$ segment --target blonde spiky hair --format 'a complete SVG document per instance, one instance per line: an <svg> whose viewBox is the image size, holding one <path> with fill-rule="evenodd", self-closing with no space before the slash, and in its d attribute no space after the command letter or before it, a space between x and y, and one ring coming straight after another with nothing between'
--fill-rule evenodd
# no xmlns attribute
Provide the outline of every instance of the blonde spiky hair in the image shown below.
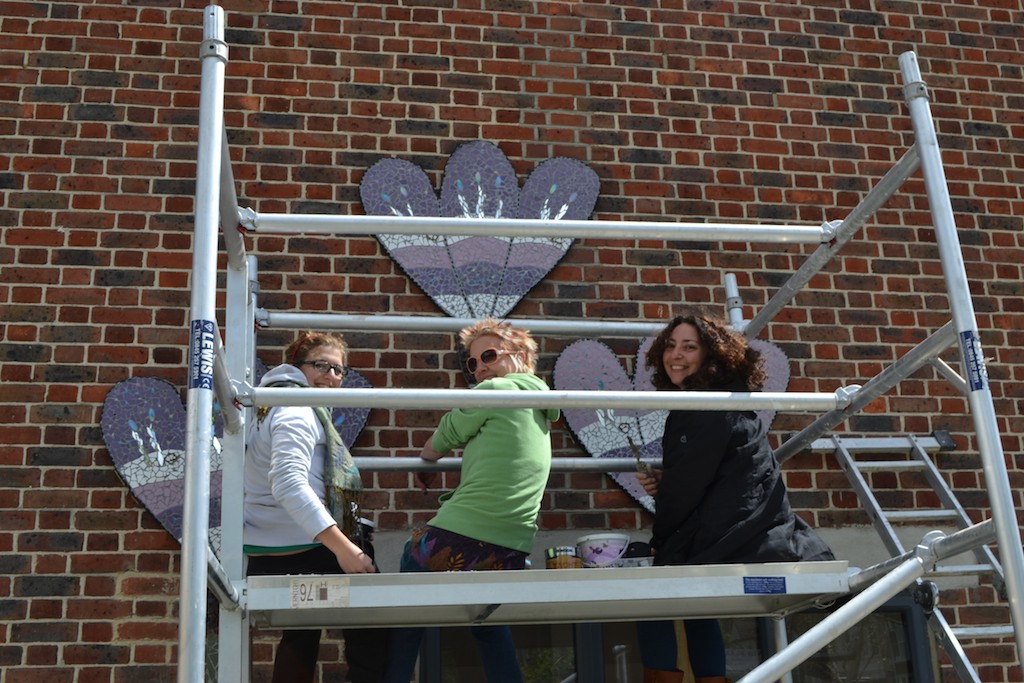
<svg viewBox="0 0 1024 683"><path fill-rule="evenodd" d="M522 372L534 372L538 346L527 330L515 327L509 323L488 317L470 325L461 330L459 334L459 340L464 349L468 350L471 344L479 338L485 336L493 336L499 338L507 351L515 352L516 362L523 365Z"/></svg>

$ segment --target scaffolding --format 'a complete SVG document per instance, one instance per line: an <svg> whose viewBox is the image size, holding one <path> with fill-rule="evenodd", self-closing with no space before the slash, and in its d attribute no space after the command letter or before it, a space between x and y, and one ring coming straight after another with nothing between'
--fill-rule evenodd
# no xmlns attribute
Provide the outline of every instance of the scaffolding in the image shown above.
<svg viewBox="0 0 1024 683"><path fill-rule="evenodd" d="M1018 654L1024 650L1021 592L1024 587L1024 559L980 341L925 86L914 53L903 53L899 62L916 142L845 219L816 227L801 226L658 222L471 219L265 214L238 207L223 120L225 72L228 60L223 9L212 4L204 11L190 336L178 682L203 681L207 588L220 600L218 680L231 683L248 680L250 623L284 627L309 626L549 622L605 618L594 605L616 595L619 617L632 620L673 616L783 615L838 596L850 596L843 606L741 679L746 683L776 681L899 592L917 584L938 561L997 541ZM851 449L829 431L927 363L964 391L971 414L992 508L992 518L949 535L931 531L910 551L889 543L892 559L864 570L850 570L846 562L605 569L436 575L396 574L315 577L321 589L312 603L297 601L296 583L311 577L245 577L241 544L244 429L253 407L286 405L445 409L462 406L721 410L736 409L821 412L821 417L777 449L780 461L809 448ZM726 277L729 317L749 337L754 338L918 168L923 173L953 320L863 386L840 387L834 393L658 392L552 391L524 397L518 392L451 390L254 388L255 327L422 331L456 330L470 322L462 319L266 312L257 307L256 258L247 255L240 229L259 233L502 235L819 244L806 262L748 323L741 320L734 278ZM219 557L210 550L208 540L212 419L216 399L223 417L222 545ZM565 320L517 320L537 334L645 336L661 327L656 324ZM215 319L218 235L222 233L227 254L224 340ZM631 469L632 460L556 458L554 469ZM948 627L939 635L963 681L978 679ZM362 469L415 469L423 466L417 458L357 459ZM958 344L963 377L941 361L938 354ZM892 440L883 439L862 448L892 448ZM919 452L928 445L911 438Z"/></svg>

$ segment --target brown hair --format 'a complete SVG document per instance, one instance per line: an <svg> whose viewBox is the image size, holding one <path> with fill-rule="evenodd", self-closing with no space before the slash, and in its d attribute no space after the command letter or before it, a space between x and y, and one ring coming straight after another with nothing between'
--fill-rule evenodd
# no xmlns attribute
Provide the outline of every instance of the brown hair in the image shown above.
<svg viewBox="0 0 1024 683"><path fill-rule="evenodd" d="M765 373L762 367L760 353L749 346L748 340L741 334L728 327L725 321L700 311L695 311L674 317L653 341L645 356L646 366L654 370L652 381L658 390L682 389L687 390L706 390L715 389L740 381L751 391L761 389L765 380ZM663 356L669 339L676 328L686 322L697 329L699 338L707 353L704 363L697 372L685 378L681 386L677 386L672 383L664 369Z"/></svg>
<svg viewBox="0 0 1024 683"><path fill-rule="evenodd" d="M499 338L508 351L517 352L513 358L524 366L522 372L534 372L538 346L527 330L517 328L505 321L499 321L489 317L466 327L459 332L459 340L464 349L468 350L471 344L477 339L483 336L493 336Z"/></svg>
<svg viewBox="0 0 1024 683"><path fill-rule="evenodd" d="M328 333L305 331L284 350L287 361L298 368L314 349L325 346L335 348L341 352L343 359L347 358L348 348L342 336Z"/></svg>

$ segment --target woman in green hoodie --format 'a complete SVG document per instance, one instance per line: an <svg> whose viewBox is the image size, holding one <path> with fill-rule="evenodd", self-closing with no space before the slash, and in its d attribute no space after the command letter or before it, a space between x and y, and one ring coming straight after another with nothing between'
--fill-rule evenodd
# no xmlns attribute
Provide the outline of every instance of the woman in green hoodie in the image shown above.
<svg viewBox="0 0 1024 683"><path fill-rule="evenodd" d="M536 521L551 467L550 423L559 417L556 409L506 408L462 408L447 413L419 455L432 463L456 449L462 448L461 480L456 489L441 496L441 507L427 525L414 531L403 553L400 571L467 571L525 569L537 527ZM460 341L467 354L466 369L476 380L475 390L498 390L547 391L547 385L533 373L538 345L526 331L489 318L461 330ZM488 683L520 683L523 679L508 626L472 627ZM385 683L408 683L414 670L423 628L405 628L392 631ZM423 490L431 484L436 472L422 472L416 476Z"/></svg>

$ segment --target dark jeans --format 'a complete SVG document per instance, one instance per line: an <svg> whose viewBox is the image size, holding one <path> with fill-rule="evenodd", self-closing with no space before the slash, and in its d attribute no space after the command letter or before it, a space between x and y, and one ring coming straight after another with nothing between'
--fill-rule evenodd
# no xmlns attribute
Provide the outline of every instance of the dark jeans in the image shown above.
<svg viewBox="0 0 1024 683"><path fill-rule="evenodd" d="M314 683L322 629L285 629L275 655L272 683ZM345 658L348 668L348 680L354 683L380 683L387 658L388 629L343 629ZM333 553L323 545L318 547L298 554L273 556L249 556L247 575L343 574ZM373 548L367 544L364 549L372 558Z"/></svg>
<svg viewBox="0 0 1024 683"><path fill-rule="evenodd" d="M686 619L684 623L688 651L681 653L688 658L696 678L722 676L726 675L725 646L720 625L717 619ZM675 622L670 621L637 622L638 639L642 662L645 668L669 671L677 670L680 646L676 636Z"/></svg>

